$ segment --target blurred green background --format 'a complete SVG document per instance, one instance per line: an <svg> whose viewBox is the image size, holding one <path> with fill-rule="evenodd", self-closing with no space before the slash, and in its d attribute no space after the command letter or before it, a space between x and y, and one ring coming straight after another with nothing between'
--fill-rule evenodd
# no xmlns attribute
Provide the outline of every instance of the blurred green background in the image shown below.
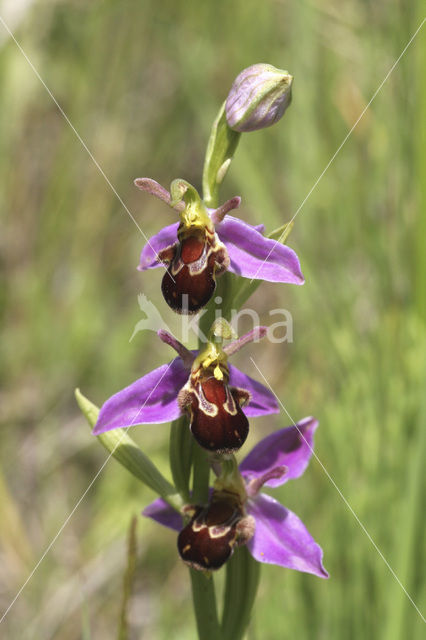
<svg viewBox="0 0 426 640"><path fill-rule="evenodd" d="M421 0L380 2L348 0L198 1L27 0L1 3L0 13L147 236L172 221L170 209L134 188L132 178L147 175L166 185L180 176L200 186L202 163L211 123L236 74L251 63L269 62L294 74L293 104L277 127L244 136L223 188L223 198L242 194L241 216L253 223L264 223L269 231L291 218L423 18ZM426 594L424 538L426 421L425 417L426 221L420 215L426 167L425 121L426 91L424 82L426 35L424 27L296 218L289 244L298 251L306 278L305 287L263 284L250 303L270 325L269 309L284 307L293 315L294 343L254 346L251 353L295 420L313 414L321 421L315 442L318 456L419 608L425 610ZM142 274L135 270L143 238L19 50L0 23L0 133L1 288L0 611L5 611L107 457L76 408L73 392L76 385L97 404L150 369L170 359L172 353L148 331L129 338L141 315L136 294L143 292L158 305L171 328L177 321L159 297L160 270ZM330 581L265 565L250 639L415 639L424 637L423 621L315 459L303 478L273 493L300 516L323 548ZM109 462L68 522L0 626L2 638L104 639L117 637L129 522L154 496L114 461ZM131 639L195 639L187 570L177 558L174 534L138 518L138 568L130 612ZM132 429L132 435L167 473L168 426ZM249 444L290 421L283 415L252 422ZM235 362L256 378L248 353L240 353Z"/></svg>

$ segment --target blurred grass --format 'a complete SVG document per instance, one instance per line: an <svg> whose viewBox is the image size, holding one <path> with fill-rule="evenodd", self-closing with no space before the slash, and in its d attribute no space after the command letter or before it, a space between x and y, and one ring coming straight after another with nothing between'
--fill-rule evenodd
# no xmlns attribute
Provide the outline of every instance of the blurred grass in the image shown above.
<svg viewBox="0 0 426 640"><path fill-rule="evenodd" d="M290 70L295 77L293 104L278 127L243 137L222 196L243 195L242 217L271 229L290 219L423 18L421 2L288 1L180 2L55 1L30 3L18 22L12 18L13 3L1 3L0 15L15 25L15 35L147 236L171 221L168 209L134 189L132 178L148 174L166 185L178 175L200 185L203 155L211 123L236 73L259 60ZM294 344L256 348L252 354L295 420L313 413L321 422L316 441L317 454L419 607L426 607L424 528L424 422L426 285L424 193L426 161L424 138L426 98L423 76L426 40L423 29L297 217L289 243L298 250L307 282L303 288L263 284L252 304L270 324L269 309L283 306L293 313ZM134 271L143 239L14 44L0 34L0 158L1 266L0 315L3 327L0 351L1 479L0 603L5 610L105 459L105 452L94 442L74 402L73 389L78 385L96 404L171 356L147 331L128 341L140 314L137 292L159 302L160 271L142 275ZM422 637L422 621L315 460L301 480L274 493L301 516L324 549L330 581L264 566L252 638L364 638L393 640ZM1 630L9 638L113 638L119 619L128 522L153 496L112 461L100 476L6 617ZM187 570L177 561L173 534L140 520L135 594L129 611L132 638L194 638ZM167 426L134 430L138 442L165 469L167 461ZM253 422L249 444L289 420L285 417ZM177 320L161 305L162 318L173 328ZM248 352L237 359L252 374Z"/></svg>

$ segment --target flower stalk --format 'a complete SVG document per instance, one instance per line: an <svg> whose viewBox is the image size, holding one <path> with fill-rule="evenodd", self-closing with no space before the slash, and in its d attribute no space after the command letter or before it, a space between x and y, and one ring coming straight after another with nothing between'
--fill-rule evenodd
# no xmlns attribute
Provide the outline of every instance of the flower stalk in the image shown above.
<svg viewBox="0 0 426 640"><path fill-rule="evenodd" d="M208 143L205 158L202 183L203 183L203 199L207 207L217 207L219 200L219 190L228 170L242 134L230 128L227 122L224 102L213 124Z"/></svg>

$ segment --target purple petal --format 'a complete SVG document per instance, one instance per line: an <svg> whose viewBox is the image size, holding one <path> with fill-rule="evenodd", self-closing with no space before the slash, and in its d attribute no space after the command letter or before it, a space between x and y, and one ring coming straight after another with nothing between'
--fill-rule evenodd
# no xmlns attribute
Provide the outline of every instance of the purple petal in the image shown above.
<svg viewBox="0 0 426 640"><path fill-rule="evenodd" d="M149 242L145 245L141 253L140 259L140 263L138 267L138 271L143 271L151 268L155 268L162 265L158 258L158 254L160 251L169 247L177 242L177 230L180 222L175 223L165 227L157 234L150 238Z"/></svg>
<svg viewBox="0 0 426 640"><path fill-rule="evenodd" d="M242 408L247 417L254 417L279 412L279 407L275 395L267 388L259 382L251 378L232 365L229 365L230 377L230 385L236 387L247 390L251 394L251 398L248 404Z"/></svg>
<svg viewBox="0 0 426 640"><path fill-rule="evenodd" d="M176 358L170 363L157 368L113 396L102 406L98 419L93 431L94 436L112 429L146 423L162 423L176 419L181 413L177 400L177 394L187 381L189 373L185 368L180 358Z"/></svg>
<svg viewBox="0 0 426 640"><path fill-rule="evenodd" d="M287 480L301 476L307 467L313 451L313 435L318 425L318 421L312 417L308 417L294 425L277 431L266 437L258 443L244 459L240 465L240 470L247 479L259 478L277 467L286 466L288 470L286 474L280 478L271 478L264 483L268 486L275 487L284 484Z"/></svg>
<svg viewBox="0 0 426 640"><path fill-rule="evenodd" d="M248 511L255 518L256 524L254 536L248 543L248 548L253 557L260 562L269 563L296 570L310 573L325 578L329 576L322 564L323 551L309 533L300 519L293 513L271 497L265 494L260 494L256 499L248 504Z"/></svg>
<svg viewBox="0 0 426 640"><path fill-rule="evenodd" d="M169 505L161 498L158 498L144 509L142 512L143 515L152 519L158 523L164 526L172 529L178 531L182 530L182 516Z"/></svg>
<svg viewBox="0 0 426 640"><path fill-rule="evenodd" d="M283 282L297 284L303 284L304 278L301 272L298 258L295 252L287 246L269 238L265 238L256 228L237 218L226 216L223 222L218 225L216 230L221 240L225 243L230 259L230 271L247 278L251 278L275 282Z"/></svg>

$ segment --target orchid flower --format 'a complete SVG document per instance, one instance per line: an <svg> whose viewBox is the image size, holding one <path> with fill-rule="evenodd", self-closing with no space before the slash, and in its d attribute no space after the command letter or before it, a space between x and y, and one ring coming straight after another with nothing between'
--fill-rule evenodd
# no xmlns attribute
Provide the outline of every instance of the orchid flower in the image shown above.
<svg viewBox="0 0 426 640"><path fill-rule="evenodd" d="M186 181L179 179L172 181L170 193L155 181L148 178L135 179L135 185L140 189L158 197L179 213L180 221L166 227L150 239L142 251L138 270L143 271L163 265L169 265L162 281L162 292L167 303L175 312L187 314L195 313L208 303L214 292L216 285L216 278L227 270L246 278L303 285L304 280L297 255L292 249L263 235L264 225L254 226L227 214L241 203L241 197L234 197L216 209L207 209L196 190Z"/></svg>
<svg viewBox="0 0 426 640"><path fill-rule="evenodd" d="M246 544L252 556L259 562L273 564L326 578L328 574L322 564L322 551L299 518L268 494L261 492L262 487L274 488L302 475L308 465L313 449L313 435L318 425L318 421L309 416L294 425L272 433L258 443L240 464L238 476L230 482L220 476L215 483L207 506L186 506L183 515L191 515L191 520L182 529L182 515L176 511L160 498L144 509L144 515L167 527L179 531L178 550L183 560L192 567L202 570L212 570L220 568L232 554L235 546Z"/></svg>
<svg viewBox="0 0 426 640"><path fill-rule="evenodd" d="M221 319L214 323L211 331L212 339L207 343L206 348L198 353L190 351L165 330L157 332L160 339L174 348L179 356L167 365L160 366L113 396L102 407L92 434L97 435L115 428L124 428L143 423L161 423L175 420L185 412L190 418L190 428L197 442L207 450L222 453L230 453L240 448L247 437L249 427L247 418L279 412L275 396L263 385L227 363L228 357L249 342L259 339L266 334L266 327L258 327L247 334L223 347L221 341L231 336L229 324Z"/></svg>

